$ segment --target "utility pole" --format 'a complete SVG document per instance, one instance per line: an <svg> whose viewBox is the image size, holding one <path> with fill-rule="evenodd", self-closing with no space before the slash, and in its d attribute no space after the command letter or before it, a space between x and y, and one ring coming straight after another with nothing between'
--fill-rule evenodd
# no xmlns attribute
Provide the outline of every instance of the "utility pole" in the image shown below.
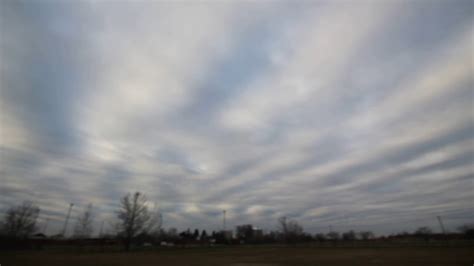
<svg viewBox="0 0 474 266"><path fill-rule="evenodd" d="M442 217L441 216L437 216L438 221L440 226L443 233L444 234L446 234L446 231L444 225L442 221Z"/></svg>
<svg viewBox="0 0 474 266"><path fill-rule="evenodd" d="M65 237L66 232L68 223L70 216L71 211L74 205L73 203L70 203L69 209L66 217L64 226L62 234L63 237Z"/></svg>
<svg viewBox="0 0 474 266"><path fill-rule="evenodd" d="M226 210L223 210L223 231L225 231L226 227Z"/></svg>

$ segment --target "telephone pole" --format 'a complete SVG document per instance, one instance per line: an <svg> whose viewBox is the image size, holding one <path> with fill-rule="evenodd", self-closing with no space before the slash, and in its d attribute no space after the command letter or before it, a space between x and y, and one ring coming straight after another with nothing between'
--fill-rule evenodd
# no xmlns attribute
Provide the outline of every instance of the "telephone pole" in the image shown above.
<svg viewBox="0 0 474 266"><path fill-rule="evenodd" d="M437 216L438 221L440 226L443 233L444 234L446 234L446 231L444 225L442 221L442 217L441 216Z"/></svg>
<svg viewBox="0 0 474 266"><path fill-rule="evenodd" d="M225 231L226 227L226 210L223 210L223 231Z"/></svg>
<svg viewBox="0 0 474 266"><path fill-rule="evenodd" d="M71 211L74 205L73 203L70 203L69 209L66 217L64 227L62 232L62 236L65 237L66 232L68 223L70 216Z"/></svg>

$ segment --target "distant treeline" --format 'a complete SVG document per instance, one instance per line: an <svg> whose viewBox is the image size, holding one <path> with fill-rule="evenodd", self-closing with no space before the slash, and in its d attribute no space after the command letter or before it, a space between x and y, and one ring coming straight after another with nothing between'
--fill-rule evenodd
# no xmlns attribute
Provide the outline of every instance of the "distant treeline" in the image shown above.
<svg viewBox="0 0 474 266"><path fill-rule="evenodd" d="M7 211L0 225L0 249L41 249L47 247L60 247L75 246L81 248L95 246L101 249L122 246L126 250L159 246L178 246L182 247L191 246L237 245L248 244L288 244L311 243L323 245L344 245L348 243L375 243L395 241L401 242L463 240L469 241L474 240L474 224L467 224L459 227L457 232L453 233L436 234L428 227L421 227L412 232L407 232L386 236L376 236L370 231L363 231L357 232L352 230L344 232L333 231L325 233L310 234L304 231L302 226L296 221L282 217L277 220L278 227L274 230L266 232L250 224L238 225L234 230L221 230L209 232L197 229L188 229L181 232L174 228L166 229L162 228L161 214L149 209L148 201L143 194L138 192L125 195L120 201L120 207L116 212L117 218L113 226L114 232L105 234L101 232L98 237L92 237L93 207L90 203L74 223L74 232L72 236L67 238L63 236L67 226L67 221L62 232L51 236L47 236L39 230L36 222L40 212L40 208L32 202L27 201L17 206L11 206Z"/></svg>

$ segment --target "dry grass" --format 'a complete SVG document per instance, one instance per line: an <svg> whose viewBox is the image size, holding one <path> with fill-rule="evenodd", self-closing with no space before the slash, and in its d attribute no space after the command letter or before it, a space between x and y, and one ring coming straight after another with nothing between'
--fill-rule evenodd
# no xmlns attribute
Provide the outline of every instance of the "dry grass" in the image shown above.
<svg viewBox="0 0 474 266"><path fill-rule="evenodd" d="M441 265L474 265L474 248L465 247L461 248L434 247L430 248L425 247L409 248L329 248L295 247L268 247L260 246L257 247L194 248L190 249L165 249L154 251L148 251L124 253L114 252L103 253L41 252L22 252L0 253L0 262L1 266L44 265L56 266L103 265L122 265L127 266L168 265L178 266L185 265L207 266L218 265L243 266L278 266L289 265L294 266L313 265L342 265L346 266L359 265L381 265L388 266L395 265L412 266L428 265L432 266Z"/></svg>

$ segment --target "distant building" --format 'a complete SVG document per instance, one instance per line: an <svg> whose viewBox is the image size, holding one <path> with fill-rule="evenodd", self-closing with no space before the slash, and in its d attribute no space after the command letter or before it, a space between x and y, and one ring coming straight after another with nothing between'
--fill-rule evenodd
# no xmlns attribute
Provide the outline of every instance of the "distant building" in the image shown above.
<svg viewBox="0 0 474 266"><path fill-rule="evenodd" d="M222 232L225 239L227 240L231 240L233 237L233 231L231 230L223 230Z"/></svg>

